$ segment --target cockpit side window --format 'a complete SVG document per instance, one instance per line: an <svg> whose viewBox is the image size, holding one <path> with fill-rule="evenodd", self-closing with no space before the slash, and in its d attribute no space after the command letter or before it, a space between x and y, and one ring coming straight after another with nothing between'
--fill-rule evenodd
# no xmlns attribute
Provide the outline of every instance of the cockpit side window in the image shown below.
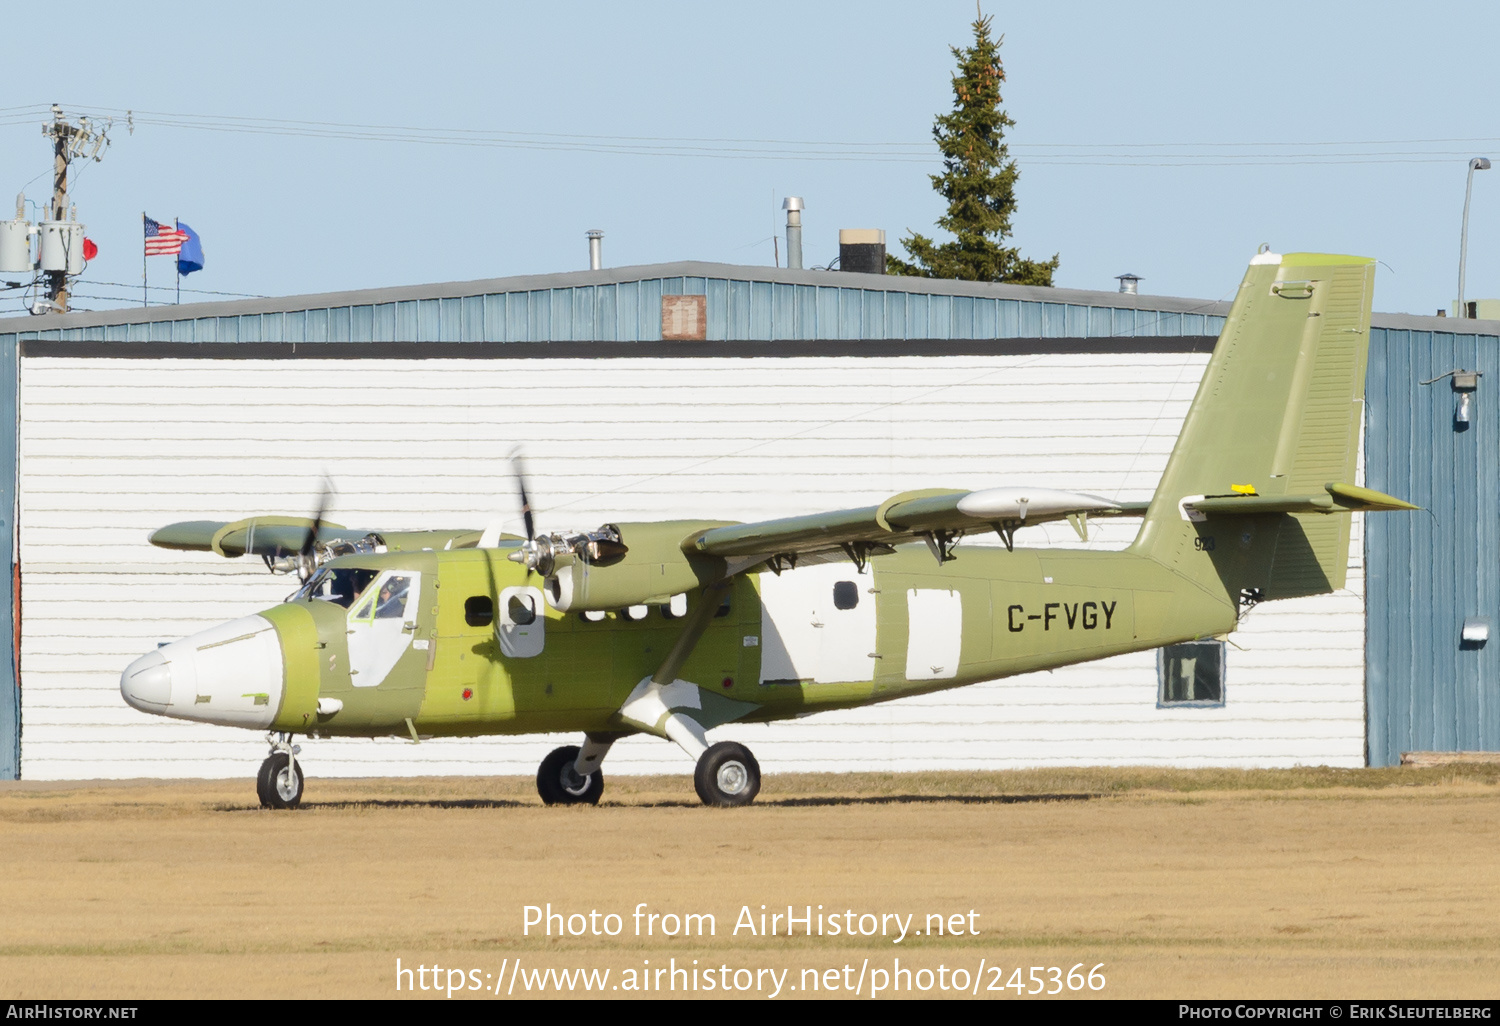
<svg viewBox="0 0 1500 1026"><path fill-rule="evenodd" d="M383 620L400 620L404 618L407 606L417 575L398 572L389 572L378 578L362 592L349 616L350 622L373 622Z"/></svg>
<svg viewBox="0 0 1500 1026"><path fill-rule="evenodd" d="M399 619L403 617L411 585L411 577L393 575L383 580L380 584L376 598L375 619Z"/></svg>
<svg viewBox="0 0 1500 1026"><path fill-rule="evenodd" d="M295 595L294 599L317 599L330 602L346 609L350 608L378 574L377 570L349 567L324 568L317 572Z"/></svg>

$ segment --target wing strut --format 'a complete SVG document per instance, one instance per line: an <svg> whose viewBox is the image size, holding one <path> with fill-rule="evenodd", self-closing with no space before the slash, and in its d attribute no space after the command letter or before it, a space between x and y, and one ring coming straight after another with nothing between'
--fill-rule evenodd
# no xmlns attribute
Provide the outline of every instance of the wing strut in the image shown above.
<svg viewBox="0 0 1500 1026"><path fill-rule="evenodd" d="M733 588L735 577L729 577L704 587L699 605L687 618L682 630L662 664L650 680L653 684L664 686L672 683L706 630L720 606L723 598Z"/></svg>
<svg viewBox="0 0 1500 1026"><path fill-rule="evenodd" d="M658 670L650 677L642 680L619 710L618 717L628 727L672 740L693 759L699 759L708 748L704 724L700 722L702 705L698 687L690 682L677 679L678 675L713 619L725 595L733 588L735 577L731 576L703 587L699 605L690 612L679 635ZM699 711L699 718L689 715L688 710Z"/></svg>

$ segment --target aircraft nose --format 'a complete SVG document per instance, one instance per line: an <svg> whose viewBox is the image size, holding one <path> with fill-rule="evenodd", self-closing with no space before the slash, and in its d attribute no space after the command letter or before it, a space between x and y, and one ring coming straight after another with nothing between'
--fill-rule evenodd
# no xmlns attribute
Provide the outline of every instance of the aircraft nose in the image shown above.
<svg viewBox="0 0 1500 1026"><path fill-rule="evenodd" d="M129 705L143 712L160 713L170 704L172 679L171 667L160 651L153 651L135 660L122 673L120 685L122 695Z"/></svg>

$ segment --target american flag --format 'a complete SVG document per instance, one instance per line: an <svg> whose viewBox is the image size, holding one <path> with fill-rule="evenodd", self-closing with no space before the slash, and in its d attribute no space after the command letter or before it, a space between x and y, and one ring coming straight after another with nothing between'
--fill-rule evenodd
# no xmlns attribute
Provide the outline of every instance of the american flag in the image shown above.
<svg viewBox="0 0 1500 1026"><path fill-rule="evenodd" d="M163 225L150 218L143 215L145 240L145 255L177 255L189 237L185 231Z"/></svg>

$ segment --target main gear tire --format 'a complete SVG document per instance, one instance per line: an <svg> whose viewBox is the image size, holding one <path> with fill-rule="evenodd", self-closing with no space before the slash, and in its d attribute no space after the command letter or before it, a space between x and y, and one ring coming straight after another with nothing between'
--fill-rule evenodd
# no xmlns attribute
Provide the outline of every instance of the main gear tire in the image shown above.
<svg viewBox="0 0 1500 1026"><path fill-rule="evenodd" d="M287 752L275 752L262 763L257 776L257 794L263 807L273 809L294 809L300 804L305 782L300 766L294 764Z"/></svg>
<svg viewBox="0 0 1500 1026"><path fill-rule="evenodd" d="M736 807L750 804L758 794L761 781L760 767L754 757L745 746L732 742L721 742L712 746L699 758L694 775L695 790L704 804L717 807Z"/></svg>
<svg viewBox="0 0 1500 1026"><path fill-rule="evenodd" d="M596 769L586 775L579 775L574 767L580 751L578 746L565 746L553 750L540 764L537 776L537 791L546 805L562 805L597 804L602 794L604 785L602 770Z"/></svg>

